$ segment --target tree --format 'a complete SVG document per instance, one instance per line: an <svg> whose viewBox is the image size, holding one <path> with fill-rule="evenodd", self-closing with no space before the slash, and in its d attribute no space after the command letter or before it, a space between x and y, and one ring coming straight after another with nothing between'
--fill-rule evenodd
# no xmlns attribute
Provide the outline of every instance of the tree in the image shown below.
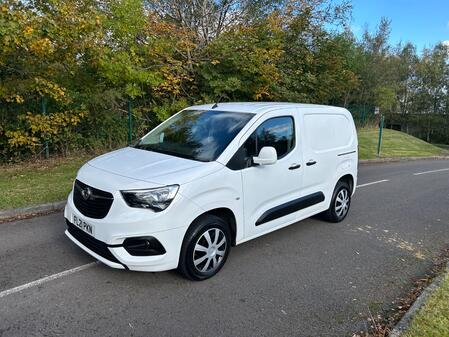
<svg viewBox="0 0 449 337"><path fill-rule="evenodd" d="M274 86L281 80L277 64L283 52L281 41L282 31L280 17L272 14L267 19L261 20L249 27L242 25L235 26L222 34L220 38L210 43L203 53L208 61L202 63L198 69L200 90L211 95L205 100L219 100L224 98L231 100L250 100L275 99Z"/></svg>
<svg viewBox="0 0 449 337"><path fill-rule="evenodd" d="M279 0L275 1L271 0L208 0L201 1L193 0L146 0L146 6L150 11L154 11L162 19L175 24L194 33L196 38L196 42L201 46L206 45L228 29L235 25L247 25L254 19L262 16L266 17L274 9L280 5L285 1Z"/></svg>
<svg viewBox="0 0 449 337"><path fill-rule="evenodd" d="M282 74L282 83L278 88L280 96L289 101L329 103L340 104L345 101L344 96L357 85L357 80L350 66L349 55L346 50L353 44L344 33L330 32L324 27L331 25L345 25L349 11L349 8L345 2L337 6L329 6L326 1L311 0L309 1L290 2L283 12L282 21L284 25L283 52L279 67Z"/></svg>
<svg viewBox="0 0 449 337"><path fill-rule="evenodd" d="M448 47L442 44L438 44L432 49L425 49L421 60L418 64L416 72L416 82L415 109L418 113L427 115L426 128L426 140L430 143L432 133L440 128L438 115L444 114L448 111L447 102L447 95L449 87L449 52ZM448 136L447 124L443 132Z"/></svg>

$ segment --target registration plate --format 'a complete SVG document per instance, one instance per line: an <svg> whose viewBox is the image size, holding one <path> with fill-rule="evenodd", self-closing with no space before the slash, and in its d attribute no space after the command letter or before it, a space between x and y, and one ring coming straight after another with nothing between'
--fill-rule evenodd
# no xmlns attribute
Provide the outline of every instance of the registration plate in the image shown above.
<svg viewBox="0 0 449 337"><path fill-rule="evenodd" d="M73 222L75 226L76 226L85 232L91 235L93 235L94 229L93 225L92 225L81 219L75 215L73 215Z"/></svg>

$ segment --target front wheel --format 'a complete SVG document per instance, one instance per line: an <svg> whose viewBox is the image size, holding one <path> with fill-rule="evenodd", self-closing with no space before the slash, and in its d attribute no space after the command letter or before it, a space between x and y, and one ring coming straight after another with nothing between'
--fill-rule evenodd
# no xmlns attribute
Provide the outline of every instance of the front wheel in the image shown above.
<svg viewBox="0 0 449 337"><path fill-rule="evenodd" d="M349 186L346 182L340 181L336 185L330 205L329 209L323 214L326 220L334 223L341 222L348 214L351 202L351 191Z"/></svg>
<svg viewBox="0 0 449 337"><path fill-rule="evenodd" d="M185 237L181 253L178 269L183 275L192 280L204 280L213 276L222 268L225 263L231 247L230 232L227 223L220 218L212 215L206 215L199 218L188 230Z"/></svg>

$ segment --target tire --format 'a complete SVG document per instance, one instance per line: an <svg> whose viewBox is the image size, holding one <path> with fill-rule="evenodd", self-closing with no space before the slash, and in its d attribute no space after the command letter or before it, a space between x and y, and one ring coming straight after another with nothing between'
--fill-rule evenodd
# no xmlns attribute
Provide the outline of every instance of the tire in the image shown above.
<svg viewBox="0 0 449 337"><path fill-rule="evenodd" d="M183 241L178 268L179 272L189 279L199 281L207 279L218 273L225 263L231 248L231 236L228 224L222 219L213 215L204 215L197 219L188 230Z"/></svg>
<svg viewBox="0 0 449 337"><path fill-rule="evenodd" d="M339 181L336 186L334 190L332 198L329 209L323 213L324 219L330 222L337 223L343 221L348 214L351 202L351 192L350 187L347 183L343 181Z"/></svg>

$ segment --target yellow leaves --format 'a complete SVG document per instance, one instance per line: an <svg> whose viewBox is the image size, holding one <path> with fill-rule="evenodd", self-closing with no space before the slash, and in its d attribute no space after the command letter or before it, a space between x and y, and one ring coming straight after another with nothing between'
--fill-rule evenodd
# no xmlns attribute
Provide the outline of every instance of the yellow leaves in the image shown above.
<svg viewBox="0 0 449 337"><path fill-rule="evenodd" d="M54 140L59 138L63 138L65 133L80 123L83 118L87 115L87 111L66 111L64 112L59 112L47 115L39 114L33 114L30 112L20 116L19 119L25 122L26 127L22 127L21 129L5 131L5 134L8 140L8 144L12 147L17 148L24 147L32 150L37 146L43 143L44 140Z"/></svg>
<svg viewBox="0 0 449 337"><path fill-rule="evenodd" d="M282 24L284 19L282 17L278 12L273 12L267 17L267 21L269 25L269 27L271 31L276 33L280 33L283 31Z"/></svg>
<svg viewBox="0 0 449 337"><path fill-rule="evenodd" d="M6 131L5 135L7 136L8 140L8 144L12 147L18 148L21 147L33 147L37 145L37 142L34 141L36 137L29 137L29 135L23 131L19 130L15 130L17 131Z"/></svg>
<svg viewBox="0 0 449 337"><path fill-rule="evenodd" d="M81 121L81 118L78 116L72 116L70 120L70 123L75 126Z"/></svg>
<svg viewBox="0 0 449 337"><path fill-rule="evenodd" d="M65 89L61 87L57 84L42 78L37 78L37 77L33 80L35 80L36 90L39 94L41 96L49 96L57 101L62 101L65 95Z"/></svg>
<svg viewBox="0 0 449 337"><path fill-rule="evenodd" d="M30 26L26 26L24 30L24 35L27 37L31 35L34 31L34 29Z"/></svg>
<svg viewBox="0 0 449 337"><path fill-rule="evenodd" d="M53 48L50 39L46 38L40 38L36 40L30 42L30 46L29 47L32 52L40 56L51 54L53 53Z"/></svg>
<svg viewBox="0 0 449 337"><path fill-rule="evenodd" d="M10 103L14 102L18 104L20 104L24 103L24 100L22 96L17 94L12 94L14 95L4 97L5 101Z"/></svg>
<svg viewBox="0 0 449 337"><path fill-rule="evenodd" d="M216 65L220 63L220 62L221 61L215 59L210 62L214 65Z"/></svg>
<svg viewBox="0 0 449 337"><path fill-rule="evenodd" d="M172 95L179 95L181 92L183 83L193 81L192 75L184 69L181 64L175 62L173 63L161 68L161 73L163 80L160 84L154 87L154 93L159 97L166 97Z"/></svg>
<svg viewBox="0 0 449 337"><path fill-rule="evenodd" d="M260 87L253 96L254 100L259 101L261 100L270 98L272 96L269 89L268 85L263 85L265 86Z"/></svg>

